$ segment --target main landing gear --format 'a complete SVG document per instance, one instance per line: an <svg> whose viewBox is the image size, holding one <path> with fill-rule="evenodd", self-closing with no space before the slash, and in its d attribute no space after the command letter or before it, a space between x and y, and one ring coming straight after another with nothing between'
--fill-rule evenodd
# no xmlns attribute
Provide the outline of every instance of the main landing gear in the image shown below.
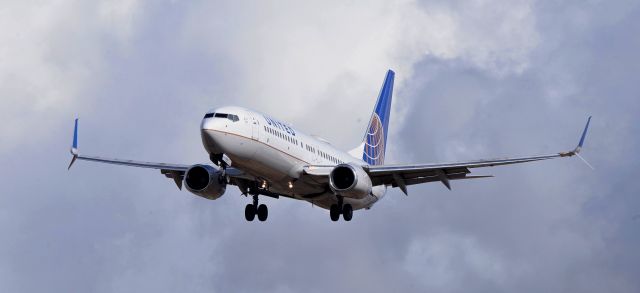
<svg viewBox="0 0 640 293"><path fill-rule="evenodd" d="M256 215L258 216L258 220L260 221L264 221L267 219L268 215L268 209L266 205L264 204L258 204L258 195L253 195L253 204L247 204L245 208L245 217L247 221L253 221Z"/></svg>
<svg viewBox="0 0 640 293"><path fill-rule="evenodd" d="M351 220L353 216L353 209L351 204L343 204L343 199L340 195L340 197L338 197L338 204L335 204L331 205L330 210L330 217L332 221L338 221L340 217L341 213L342 215L344 220L347 221L351 221Z"/></svg>

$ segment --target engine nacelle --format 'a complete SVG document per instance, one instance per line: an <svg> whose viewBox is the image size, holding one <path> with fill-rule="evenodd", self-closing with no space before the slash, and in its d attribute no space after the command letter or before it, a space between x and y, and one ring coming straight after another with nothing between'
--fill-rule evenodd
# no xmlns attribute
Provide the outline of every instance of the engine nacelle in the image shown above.
<svg viewBox="0 0 640 293"><path fill-rule="evenodd" d="M184 182L187 190L194 194L207 199L214 200L222 196L225 192L227 182L225 176L223 176L222 172L208 165L195 165L186 170Z"/></svg>
<svg viewBox="0 0 640 293"><path fill-rule="evenodd" d="M371 194L372 188L372 183L370 178L363 168L357 165L349 164L340 164L331 171L329 178L330 188L336 193L346 197L361 199Z"/></svg>

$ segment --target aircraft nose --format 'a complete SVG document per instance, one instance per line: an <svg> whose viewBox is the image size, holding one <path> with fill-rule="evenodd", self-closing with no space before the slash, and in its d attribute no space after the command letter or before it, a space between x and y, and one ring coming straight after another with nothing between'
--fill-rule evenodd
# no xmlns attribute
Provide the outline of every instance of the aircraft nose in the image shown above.
<svg viewBox="0 0 640 293"><path fill-rule="evenodd" d="M214 119L209 117L205 117L201 122L201 123L200 127L202 131L209 130L217 130L218 128L216 124L220 124L215 122L216 119Z"/></svg>
<svg viewBox="0 0 640 293"><path fill-rule="evenodd" d="M210 123L203 121L201 129L201 136L203 144L206 150L210 153L223 153L222 146L222 140L220 136L222 136L218 129L220 128L216 126L215 123Z"/></svg>
<svg viewBox="0 0 640 293"><path fill-rule="evenodd" d="M225 140L224 139L225 133L228 131L225 119L206 118L201 121L201 137L204 145L207 150L211 153L223 153L225 148L224 145Z"/></svg>

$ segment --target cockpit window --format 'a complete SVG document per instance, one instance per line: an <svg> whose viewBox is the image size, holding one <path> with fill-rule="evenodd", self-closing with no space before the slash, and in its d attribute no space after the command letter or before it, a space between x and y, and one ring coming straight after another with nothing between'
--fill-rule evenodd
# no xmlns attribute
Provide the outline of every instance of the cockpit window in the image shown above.
<svg viewBox="0 0 640 293"><path fill-rule="evenodd" d="M211 118L215 117L216 118L225 118L235 122L239 121L239 117L238 116L233 114L219 113L207 113L204 118Z"/></svg>

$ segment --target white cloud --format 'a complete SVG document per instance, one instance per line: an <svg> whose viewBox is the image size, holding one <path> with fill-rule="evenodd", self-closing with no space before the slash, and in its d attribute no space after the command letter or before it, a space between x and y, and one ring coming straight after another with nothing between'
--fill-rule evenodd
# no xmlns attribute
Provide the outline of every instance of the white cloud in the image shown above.
<svg viewBox="0 0 640 293"><path fill-rule="evenodd" d="M128 40L134 35L137 21L137 17L141 15L143 11L141 4L139 0L107 0L98 2L97 7L97 14L102 26L109 28L109 33L113 34L120 40Z"/></svg>
<svg viewBox="0 0 640 293"><path fill-rule="evenodd" d="M397 71L396 89L401 88L402 82L411 76L414 65L426 56L444 59L457 59L468 64L500 75L520 72L527 67L529 53L538 44L534 18L528 1L477 1L470 3L449 4L433 3L422 5L415 1L391 1L341 2L328 4L324 1L237 2L227 5L200 3L192 7L185 30L185 42L191 46L201 46L206 43L211 55L224 56L233 64L230 98L243 100L250 107L261 109L288 120L298 122L298 126L324 134L335 133L329 130L344 126L344 119L352 115L361 120L367 120L386 69L391 67ZM351 122L342 137L327 137L335 141L353 141L354 136L359 138L364 125L356 127ZM335 112L336 121L326 121L320 129L312 118L329 111Z"/></svg>
<svg viewBox="0 0 640 293"><path fill-rule="evenodd" d="M113 40L116 44L126 42L134 32L133 19L137 1L115 1L100 2L98 6L81 1L23 1L3 2L0 12L0 73L0 95L2 102L0 112L3 122L0 126L0 134L3 138L3 142L0 146L0 153L9 150L26 142L36 143L51 133L53 127L60 125L61 119L68 118L64 122L70 123L79 109L90 104L81 94L87 89L100 83L104 66L104 39Z"/></svg>
<svg viewBox="0 0 640 293"><path fill-rule="evenodd" d="M502 74L521 71L527 65L527 55L536 43L534 21L527 2L444 4L435 3L421 5L414 0L395 1L341 2L328 5L323 1L301 3L294 1L220 4L211 2L185 3L175 2L170 5L187 7L183 39L177 39L188 46L205 48L214 59L222 57L230 61L221 70L230 71L227 97L294 122L300 127L327 136L344 120L328 121L321 129L308 118L310 113L335 112L339 118L354 116L360 123L354 123L339 137L326 137L334 141L345 141L347 147L359 138L372 107L385 70L390 67L397 71L397 90L411 74L413 66L425 56L447 59L459 59L472 65ZM49 134L41 125L44 120L50 127L92 105L82 93L99 85L109 68L104 55L110 50L127 50L141 24L147 7L140 0L115 0L92 3L69 0L42 3L28 1L3 4L0 37L0 82L0 94L4 103L0 111L5 120L0 131L6 142L0 148L3 152L21 144L26 137L32 140ZM489 14L490 18L474 16Z"/></svg>

